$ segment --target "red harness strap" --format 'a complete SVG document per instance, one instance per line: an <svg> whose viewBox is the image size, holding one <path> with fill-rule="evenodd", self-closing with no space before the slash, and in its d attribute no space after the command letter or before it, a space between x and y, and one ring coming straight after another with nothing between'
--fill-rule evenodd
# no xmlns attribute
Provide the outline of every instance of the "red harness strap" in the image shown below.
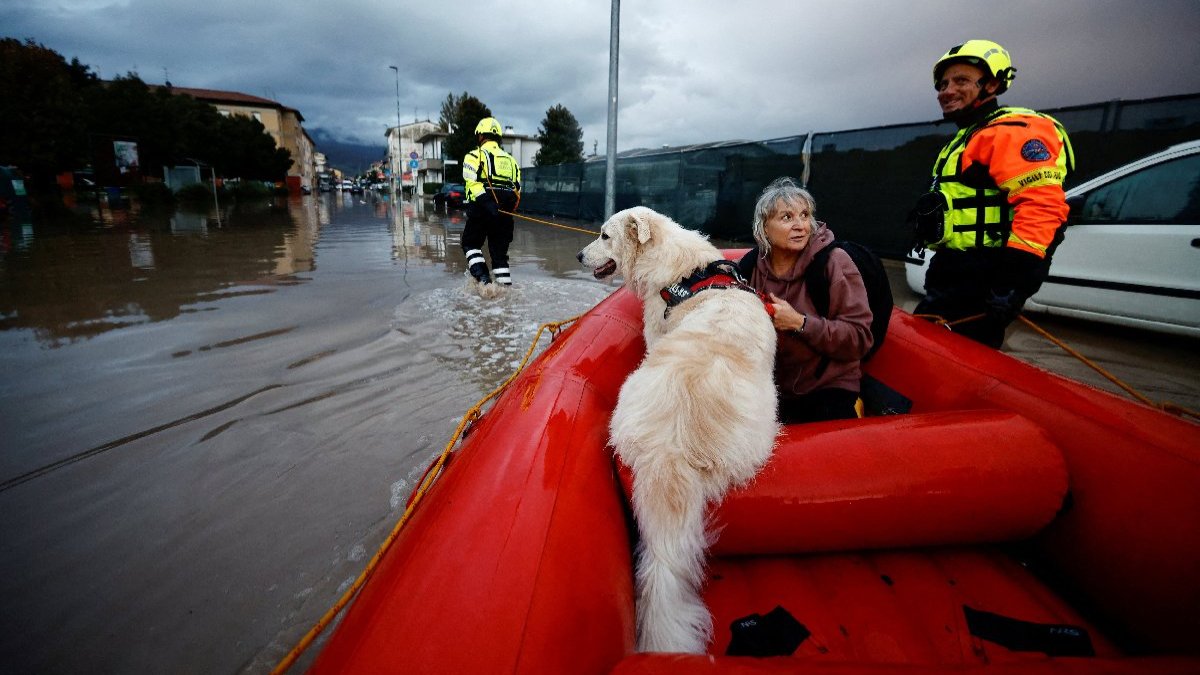
<svg viewBox="0 0 1200 675"><path fill-rule="evenodd" d="M664 314L665 318L672 308L690 298L699 292L712 289L737 289L753 293L762 301L766 312L773 318L775 314L774 306L765 294L757 291L744 280L729 261L716 261L704 270L699 270L691 276L662 289L660 295L667 304ZM718 271L720 269L733 269L733 273Z"/></svg>

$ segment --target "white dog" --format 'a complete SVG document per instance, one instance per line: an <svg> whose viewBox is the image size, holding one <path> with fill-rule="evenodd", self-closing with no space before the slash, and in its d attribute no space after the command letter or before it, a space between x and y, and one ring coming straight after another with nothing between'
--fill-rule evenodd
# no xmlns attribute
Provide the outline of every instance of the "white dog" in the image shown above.
<svg viewBox="0 0 1200 675"><path fill-rule="evenodd" d="M749 481L769 458L778 431L776 394L772 376L777 334L760 298L740 288L714 288L696 292L669 308L659 292L722 258L720 252L701 235L648 208L636 207L617 213L602 226L600 238L581 250L577 258L602 279L617 273L644 304L645 359L623 384L610 425L611 441L621 460L633 470L632 506L641 535L636 556L638 650L704 653L712 633L712 619L699 595L704 578L706 552L711 540L707 517L708 506L720 500L729 488Z"/></svg>

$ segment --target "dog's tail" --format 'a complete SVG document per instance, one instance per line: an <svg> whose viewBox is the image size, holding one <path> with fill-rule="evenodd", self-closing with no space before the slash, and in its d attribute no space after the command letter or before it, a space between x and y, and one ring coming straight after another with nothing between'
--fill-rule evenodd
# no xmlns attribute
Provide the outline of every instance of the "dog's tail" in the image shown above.
<svg viewBox="0 0 1200 675"><path fill-rule="evenodd" d="M712 632L712 618L698 594L704 578L706 551L711 542L706 519L706 491L701 474L676 456L653 467L644 467L635 473L632 501L641 536L638 546L636 571L638 594L637 612L639 651L704 653Z"/></svg>

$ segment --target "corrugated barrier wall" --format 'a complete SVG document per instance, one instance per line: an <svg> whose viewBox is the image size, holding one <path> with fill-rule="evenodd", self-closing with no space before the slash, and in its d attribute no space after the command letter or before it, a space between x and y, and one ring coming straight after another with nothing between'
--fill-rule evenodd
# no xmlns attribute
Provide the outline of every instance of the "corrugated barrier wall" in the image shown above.
<svg viewBox="0 0 1200 675"><path fill-rule="evenodd" d="M616 209L644 205L667 214L683 225L728 240L749 242L753 206L762 188L776 177L787 175L804 182L816 198L818 215L840 236L863 242L884 257L902 259L910 245L910 233L905 221L915 199L928 188L932 163L941 147L956 131L950 124L927 122L833 132L816 132L766 141L717 143L655 150L632 150L618 154ZM1069 132L1076 155L1077 170L1069 176L1068 187L1127 162L1184 141L1200 138L1200 93L1143 100L1123 100L1042 111L1060 120ZM522 212L596 221L603 220L605 158L599 157L581 163L523 168Z"/></svg>

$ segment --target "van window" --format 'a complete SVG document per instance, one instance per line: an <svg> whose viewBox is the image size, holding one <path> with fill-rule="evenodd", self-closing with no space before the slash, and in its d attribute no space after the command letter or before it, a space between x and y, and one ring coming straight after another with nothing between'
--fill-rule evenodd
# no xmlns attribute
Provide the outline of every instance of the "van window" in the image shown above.
<svg viewBox="0 0 1200 675"><path fill-rule="evenodd" d="M1088 193L1079 212L1079 223L1137 223L1200 224L1200 153L1156 165L1116 180Z"/></svg>

